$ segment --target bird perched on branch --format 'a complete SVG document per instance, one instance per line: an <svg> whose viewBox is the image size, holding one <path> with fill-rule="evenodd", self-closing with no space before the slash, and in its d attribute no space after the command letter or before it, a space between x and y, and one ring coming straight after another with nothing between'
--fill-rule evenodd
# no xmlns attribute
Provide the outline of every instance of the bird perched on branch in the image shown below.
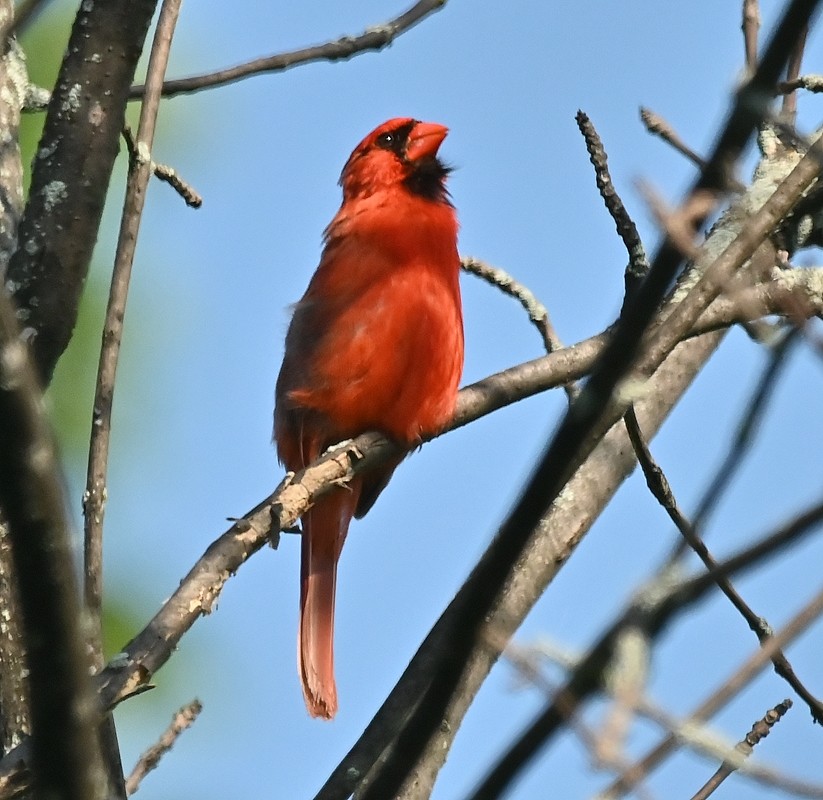
<svg viewBox="0 0 823 800"><path fill-rule="evenodd" d="M445 126L399 117L378 126L354 150L341 173L342 206L324 232L324 247L319 265L302 299L296 304L286 338L285 354L276 389L274 433L278 456L288 470L300 471L332 445L368 431L380 431L408 449L444 428L452 418L463 361L463 326L458 280L457 219L445 185L449 170L436 155L448 131ZM306 705L311 716L331 719L338 706L333 664L333 630L337 564L352 516L360 518L369 510L399 464L400 457L325 495L303 516L298 664Z"/></svg>

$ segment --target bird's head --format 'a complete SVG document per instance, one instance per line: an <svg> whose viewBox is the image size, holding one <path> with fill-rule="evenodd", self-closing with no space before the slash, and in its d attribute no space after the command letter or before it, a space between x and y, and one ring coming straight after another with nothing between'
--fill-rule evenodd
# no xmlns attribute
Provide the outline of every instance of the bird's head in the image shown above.
<svg viewBox="0 0 823 800"><path fill-rule="evenodd" d="M451 170L437 158L437 152L448 132L448 128L439 124L422 122L411 118L396 118L383 123L362 140L349 157L340 178L345 200L371 195L382 189L403 186L411 193L432 201L448 203L448 194L445 185L445 179Z"/></svg>

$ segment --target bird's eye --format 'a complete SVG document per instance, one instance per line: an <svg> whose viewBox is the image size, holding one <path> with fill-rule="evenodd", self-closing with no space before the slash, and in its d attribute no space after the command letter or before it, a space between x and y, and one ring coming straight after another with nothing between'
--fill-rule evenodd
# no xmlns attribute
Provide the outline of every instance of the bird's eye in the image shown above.
<svg viewBox="0 0 823 800"><path fill-rule="evenodd" d="M395 143L395 134L388 132L380 135L377 140L377 146L387 149L391 149Z"/></svg>

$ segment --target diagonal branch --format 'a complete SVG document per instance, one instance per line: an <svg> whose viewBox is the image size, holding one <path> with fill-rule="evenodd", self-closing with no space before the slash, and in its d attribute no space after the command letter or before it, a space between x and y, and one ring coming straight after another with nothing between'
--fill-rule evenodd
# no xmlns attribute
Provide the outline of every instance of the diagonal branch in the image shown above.
<svg viewBox="0 0 823 800"><path fill-rule="evenodd" d="M516 299L527 313L529 318L540 334L546 352L551 353L560 350L563 346L549 317L548 311L543 303L529 289L503 270L478 259L464 256L461 260L461 268L466 272L474 275L497 287L506 294Z"/></svg>
<svg viewBox="0 0 823 800"><path fill-rule="evenodd" d="M714 474L707 483L705 493L698 503L693 516L692 526L697 532L702 528L744 462L744 458L754 444L754 435L759 427L769 401L778 383L777 379L781 371L788 363L788 355L799 334L799 328L791 328L771 349L770 356L746 409L733 436L726 455ZM680 538L669 559L672 564L685 552L686 542Z"/></svg>
<svg viewBox="0 0 823 800"><path fill-rule="evenodd" d="M195 699L179 709L175 714L170 724L157 741L141 755L137 763L126 781L126 790L128 795L132 795L137 791L146 775L157 767L164 756L170 752L177 740L183 732L193 725L202 710L202 705L199 700Z"/></svg>
<svg viewBox="0 0 823 800"><path fill-rule="evenodd" d="M259 74L281 72L298 65L320 61L334 61L345 60L366 51L378 51L392 44L396 37L409 30L428 16L444 7L448 0L420 0L409 9L397 17L385 23L369 27L359 36L346 36L322 44L260 58L235 66L205 74L168 81L163 85L162 93L165 98L226 85ZM131 88L129 95L130 99L140 98L145 93L145 85L136 85Z"/></svg>
<svg viewBox="0 0 823 800"><path fill-rule="evenodd" d="M680 510L665 474L655 461L644 438L634 410L630 409L625 418L627 430L650 491L666 512L685 540L712 573L717 585L744 618L762 646L768 641L771 635L771 629L766 620L755 613L733 586L728 577L716 574L718 563L711 554L694 527ZM777 649L772 654L771 659L776 673L786 681L809 707L813 718L818 724L823 724L823 705L801 682L782 650Z"/></svg>

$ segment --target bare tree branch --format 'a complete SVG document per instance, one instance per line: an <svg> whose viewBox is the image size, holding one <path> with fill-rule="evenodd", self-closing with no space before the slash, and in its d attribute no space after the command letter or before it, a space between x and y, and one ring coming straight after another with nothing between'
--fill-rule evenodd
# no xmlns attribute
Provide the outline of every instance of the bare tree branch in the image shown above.
<svg viewBox="0 0 823 800"><path fill-rule="evenodd" d="M726 760L711 779L693 796L690 800L706 800L723 781L739 767L740 759L746 759L758 743L769 734L772 728L792 706L791 700L787 699L774 708L768 711L764 717L755 724L745 738L738 745L739 758L735 760Z"/></svg>
<svg viewBox="0 0 823 800"><path fill-rule="evenodd" d="M693 516L692 525L697 532L701 529L744 462L744 458L754 442L754 435L759 427L769 400L778 383L777 379L782 369L788 362L788 355L792 346L797 340L799 328L791 328L771 349L769 360L752 394L747 407L733 436L726 455L715 472L707 482L705 493L698 503ZM686 551L687 543L681 538L674 549L669 562L673 563Z"/></svg>
<svg viewBox="0 0 823 800"><path fill-rule="evenodd" d="M641 120L649 133L658 136L673 147L687 158L700 169L704 167L705 161L700 155L686 145L671 125L660 115L645 107L640 107L640 114Z"/></svg>
<svg viewBox="0 0 823 800"><path fill-rule="evenodd" d="M756 650L749 659L715 690L692 712L687 721L701 723L706 721L748 685L751 680L768 664L773 650L784 648L802 633L823 614L823 590L821 590L782 628L770 640L767 645ZM678 746L678 739L675 733L670 733L654 748L598 796L598 800L615 800L629 792L638 780L642 779Z"/></svg>
<svg viewBox="0 0 823 800"><path fill-rule="evenodd" d="M126 790L128 795L134 794L139 788L142 781L150 771L156 769L160 761L173 747L180 735L194 723L202 710L202 705L199 700L195 699L178 710L175 714L170 725L155 744L143 753L126 781Z"/></svg>
<svg viewBox="0 0 823 800"><path fill-rule="evenodd" d="M549 317L548 311L542 302L525 286L516 280L508 273L503 270L478 259L464 256L461 260L461 269L482 279L518 301L528 314L529 318L540 334L545 350L549 353L562 349L563 345L556 333Z"/></svg>
<svg viewBox="0 0 823 800"><path fill-rule="evenodd" d="M12 306L6 293L0 290L0 500L10 533L15 573L20 596L31 691L30 698L35 786L39 796L76 800L103 800L111 795L100 752L87 666L80 634L78 594L73 571L72 550L68 536L69 523L51 434L46 421L41 395L25 346L19 339Z"/></svg>
<svg viewBox="0 0 823 800"><path fill-rule="evenodd" d="M630 409L625 418L628 432L651 493L666 512L688 544L714 576L717 585L743 617L762 645L769 641L771 629L765 619L756 614L732 585L729 579L716 573L718 565L694 527L680 510L665 474L653 458L644 438L634 411ZM784 679L809 707L813 718L819 724L823 724L823 705L801 682L782 650L775 650L771 659L776 673Z"/></svg>
<svg viewBox="0 0 823 800"><path fill-rule="evenodd" d="M19 232L20 245L9 266L8 277L18 309L18 321L30 340L38 373L47 382L74 329L81 291L96 238L121 131L124 123L127 94L157 0L112 0L106 3L81 3L56 86L53 92L38 153L34 163L29 199Z"/></svg>
<svg viewBox="0 0 823 800"><path fill-rule="evenodd" d="M583 136L595 173L596 185L610 215L615 223L617 231L628 253L629 261L625 271L625 294L624 303L646 277L650 268L644 247L635 224L628 212L613 183L608 167L607 154L599 135L589 117L583 111L577 111L576 118L579 130Z"/></svg>
<svg viewBox="0 0 823 800"><path fill-rule="evenodd" d="M96 669L102 667L102 537L112 406L128 289L148 182L152 174L151 152L160 100L160 90L168 59L173 34L179 13L181 0L163 0L149 60L148 75L148 89L142 105L137 137L139 158L129 175L104 326L93 410L86 490L84 497L85 535L85 597L90 619L90 642L93 664Z"/></svg>
<svg viewBox="0 0 823 800"><path fill-rule="evenodd" d="M14 571L9 530L0 508L0 619L4 620L0 628L0 720L3 754L19 744L22 736L30 733L29 696L24 638L17 586ZM0 150L0 293L5 291L3 287L7 265L17 245L17 230L23 210L23 172L19 144L20 117L28 82L24 56L13 38L2 49L0 60L0 130L7 132ZM0 29L10 29L14 18L13 0L1 0L0 5Z"/></svg>
<svg viewBox="0 0 823 800"><path fill-rule="evenodd" d="M638 697L632 710L640 717L647 719L675 737L679 744L709 758L724 760L733 756L733 748L726 736L706 723L690 719L682 719L668 711L664 705L643 694ZM763 763L744 762L740 766L741 773L754 781L780 789L790 794L815 800L823 799L823 785L798 779L781 770ZM520 646L516 647L531 672L539 672L541 684L547 682L543 679L539 661L547 660L557 665L568 675L580 667L581 657L572 653L561 645L540 636L538 641L529 647ZM603 693L612 698L616 697L616 688L610 678L603 682ZM548 695L553 694L557 701L556 686L546 687ZM615 761L597 762L608 768L614 768ZM633 788L636 794L644 786L640 782ZM503 653L504 658L509 659L510 644ZM570 724L576 724L578 718L572 714ZM597 795L597 800L602 800L601 795Z"/></svg>
<svg viewBox="0 0 823 800"><path fill-rule="evenodd" d="M742 28L744 35L745 61L746 69L752 72L757 68L758 40L759 29L761 24L758 0L743 0L743 15Z"/></svg>
<svg viewBox="0 0 823 800"><path fill-rule="evenodd" d="M334 61L345 60L367 51L380 50L393 43L394 39L407 31L432 13L438 11L445 6L447 0L420 0L404 13L385 23L369 27L359 36L345 36L333 41L293 51L260 58L232 67L188 78L166 81L162 93L165 98L229 84L254 75L280 72L298 65L319 61ZM146 87L138 85L131 88L129 98L136 99L143 95Z"/></svg>

